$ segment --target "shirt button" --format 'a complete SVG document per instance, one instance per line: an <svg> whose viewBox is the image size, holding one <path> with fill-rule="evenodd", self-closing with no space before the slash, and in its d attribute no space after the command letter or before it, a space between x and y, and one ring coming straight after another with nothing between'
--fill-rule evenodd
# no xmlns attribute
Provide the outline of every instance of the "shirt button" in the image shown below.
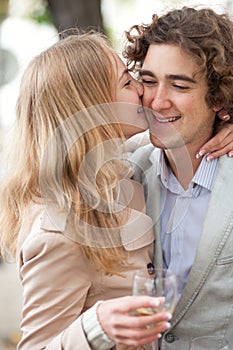
<svg viewBox="0 0 233 350"><path fill-rule="evenodd" d="M175 340L175 335L172 333L167 333L165 336L165 338L166 342L171 343L173 343Z"/></svg>

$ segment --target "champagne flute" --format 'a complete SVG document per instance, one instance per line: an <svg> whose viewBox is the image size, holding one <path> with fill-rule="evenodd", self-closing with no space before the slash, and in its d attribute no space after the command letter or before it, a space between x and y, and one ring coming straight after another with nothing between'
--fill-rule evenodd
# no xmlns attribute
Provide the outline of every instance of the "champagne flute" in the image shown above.
<svg viewBox="0 0 233 350"><path fill-rule="evenodd" d="M204 350L208 349L215 350L229 350L228 344L226 340L216 336L209 335L207 336L198 337L193 339L192 340L190 344L189 350Z"/></svg>
<svg viewBox="0 0 233 350"><path fill-rule="evenodd" d="M139 316L145 315L149 315L160 312L170 312L172 315L177 299L177 280L175 274L171 270L163 269L157 269L153 267L149 267L151 268L141 270L137 270L134 274L133 281L133 295L147 295L155 297L164 297L164 303L158 307L150 308L140 308L135 310L135 314ZM155 341L149 345L143 347L148 350L154 350L158 349L158 341Z"/></svg>

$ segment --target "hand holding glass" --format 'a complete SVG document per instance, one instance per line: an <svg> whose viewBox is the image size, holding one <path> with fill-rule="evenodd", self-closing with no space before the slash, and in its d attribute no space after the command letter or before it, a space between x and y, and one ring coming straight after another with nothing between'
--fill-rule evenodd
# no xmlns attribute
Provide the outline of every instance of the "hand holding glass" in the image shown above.
<svg viewBox="0 0 233 350"><path fill-rule="evenodd" d="M154 308L140 308L135 311L138 316L143 316L166 311L172 314L176 304L177 296L177 282L176 277L174 273L168 270L164 269L157 269L154 268L150 269L145 269L136 271L134 275L133 282L133 295L146 295L156 297L164 297L164 303L158 307ZM156 341L148 347L144 347L147 349L156 349L157 343Z"/></svg>

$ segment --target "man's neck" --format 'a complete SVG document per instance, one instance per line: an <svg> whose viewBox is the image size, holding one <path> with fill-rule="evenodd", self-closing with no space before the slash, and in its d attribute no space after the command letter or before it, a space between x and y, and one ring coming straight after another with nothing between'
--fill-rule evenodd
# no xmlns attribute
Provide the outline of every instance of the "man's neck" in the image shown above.
<svg viewBox="0 0 233 350"><path fill-rule="evenodd" d="M186 147L181 147L176 149L164 150L167 160L172 171L181 185L184 189L187 189L197 169L201 162L201 159L197 159L195 156L196 152L190 150Z"/></svg>

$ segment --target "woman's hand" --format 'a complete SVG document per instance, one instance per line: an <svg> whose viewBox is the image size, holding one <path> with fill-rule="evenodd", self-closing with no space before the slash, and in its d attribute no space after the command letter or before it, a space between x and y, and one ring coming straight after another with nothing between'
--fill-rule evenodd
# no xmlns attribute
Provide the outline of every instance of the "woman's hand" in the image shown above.
<svg viewBox="0 0 233 350"><path fill-rule="evenodd" d="M138 347L149 343L161 337L161 333L169 329L170 325L168 322L171 318L171 313L161 312L150 315L136 316L132 314L138 309L143 308L157 308L164 303L164 298L155 298L147 296L129 296L120 298L112 299L105 301L98 306L97 313L99 321L103 329L110 339L111 339L117 343L123 345L122 349L126 346Z"/></svg>
<svg viewBox="0 0 233 350"><path fill-rule="evenodd" d="M227 123L223 125L222 126L222 127L214 137L209 140L206 144L204 144L196 155L196 158L199 158L209 153L212 153L207 156L207 160L212 160L226 154L228 154L229 157L233 157L233 124ZM224 108L221 109L221 110L217 112L218 117L223 121L227 122L231 118L230 116Z"/></svg>
<svg viewBox="0 0 233 350"><path fill-rule="evenodd" d="M212 160L221 156L227 153L229 157L233 157L233 124L230 124L226 123L218 133L205 144L202 147L197 154L196 157L199 158L204 155L210 153L207 157L207 160Z"/></svg>

